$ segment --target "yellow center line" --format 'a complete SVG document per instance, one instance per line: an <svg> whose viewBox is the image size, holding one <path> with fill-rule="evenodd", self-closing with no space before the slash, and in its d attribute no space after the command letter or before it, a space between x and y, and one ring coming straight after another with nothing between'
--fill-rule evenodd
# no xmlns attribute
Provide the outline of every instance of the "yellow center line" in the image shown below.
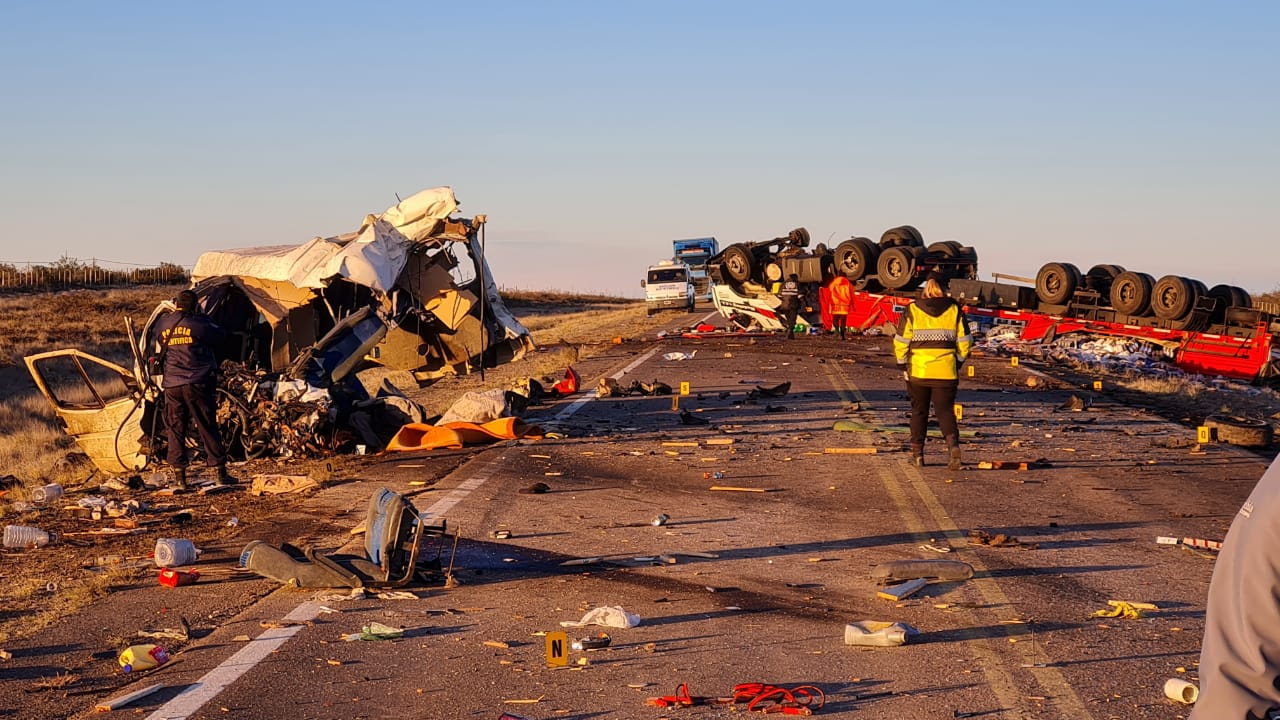
<svg viewBox="0 0 1280 720"><path fill-rule="evenodd" d="M938 530L961 547L968 541L916 469L880 456L870 456L869 461L875 463L881 480L909 531L918 541L929 542L929 536L921 519L902 486L902 479L909 483L927 510ZM966 561L974 567L975 577L969 583L975 588L998 621L1010 623L1001 626L1006 636L1017 643L1007 643L1026 665L1049 665L1049 656L1035 639L1033 629L1020 622L1008 597L974 553L962 550ZM974 656L984 667L988 683L1001 705L1007 708L1019 707L1025 702L1025 698L996 648L1005 646L991 641L976 641L965 643ZM1086 720L1092 718L1076 693L1056 667L1032 667L1027 669L1044 692L1066 716ZM865 396L840 368L827 364L826 370L833 387L843 402L856 401L867 408ZM974 613L965 610L959 615L975 627L979 621Z"/></svg>

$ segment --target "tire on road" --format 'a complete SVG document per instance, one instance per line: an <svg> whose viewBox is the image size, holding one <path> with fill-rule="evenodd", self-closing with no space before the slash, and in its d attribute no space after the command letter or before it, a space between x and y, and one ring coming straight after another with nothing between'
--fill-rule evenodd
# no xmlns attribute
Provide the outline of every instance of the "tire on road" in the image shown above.
<svg viewBox="0 0 1280 720"><path fill-rule="evenodd" d="M876 269L880 248L867 238L863 237L855 237L841 243L835 250L834 261L836 271L841 273L854 282L874 273Z"/></svg>
<svg viewBox="0 0 1280 720"><path fill-rule="evenodd" d="M1181 276L1168 275L1161 278L1153 286L1151 302L1151 308L1156 317L1163 320L1180 320L1189 314L1194 309L1198 295L1198 289L1193 281Z"/></svg>
<svg viewBox="0 0 1280 720"><path fill-rule="evenodd" d="M877 276L880 283L889 289L896 290L910 289L918 285L921 279L916 272L916 267L919 259L917 247L898 245L882 250L877 263Z"/></svg>
<svg viewBox="0 0 1280 720"><path fill-rule="evenodd" d="M1153 283L1151 276L1146 274L1132 271L1126 271L1119 274L1112 282L1110 292L1110 298L1111 306L1120 313L1133 316L1144 316L1149 314Z"/></svg>
<svg viewBox="0 0 1280 720"><path fill-rule="evenodd" d="M1274 439L1274 431L1271 425L1264 421L1234 416L1214 415L1206 418L1203 424L1215 434L1217 441L1244 447L1268 447Z"/></svg>
<svg viewBox="0 0 1280 720"><path fill-rule="evenodd" d="M1040 300L1046 304L1061 305L1066 305L1080 285L1081 275L1077 267L1069 263L1063 263L1051 262L1041 267L1036 278L1036 292Z"/></svg>

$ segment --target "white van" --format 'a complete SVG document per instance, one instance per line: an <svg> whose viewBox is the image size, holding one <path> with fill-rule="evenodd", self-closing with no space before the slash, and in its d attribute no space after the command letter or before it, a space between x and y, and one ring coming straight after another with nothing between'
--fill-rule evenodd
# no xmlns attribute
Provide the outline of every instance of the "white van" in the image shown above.
<svg viewBox="0 0 1280 720"><path fill-rule="evenodd" d="M664 260L648 268L646 279L641 282L646 291L646 305L647 315L651 316L655 311L665 309L681 309L694 313L695 305L695 291L691 271L687 265L670 260Z"/></svg>

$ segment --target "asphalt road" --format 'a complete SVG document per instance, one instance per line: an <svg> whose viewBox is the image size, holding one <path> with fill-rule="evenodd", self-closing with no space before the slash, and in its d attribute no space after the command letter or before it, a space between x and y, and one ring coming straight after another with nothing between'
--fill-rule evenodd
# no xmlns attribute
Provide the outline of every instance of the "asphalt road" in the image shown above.
<svg viewBox="0 0 1280 720"><path fill-rule="evenodd" d="M497 718L504 712L533 719L728 717L735 711L724 703L667 710L646 705L647 698L674 694L684 682L694 696L725 697L741 682L817 686L826 696L816 715L868 719L985 717L1084 720L1186 717L1186 709L1162 697L1165 678L1194 678L1212 558L1155 542L1158 536L1221 538L1239 504L1265 468L1263 458L1228 446L1170 447L1195 431L1098 396L1085 412L1054 412L1072 389L1025 385L1029 368L980 357L960 393L966 442L966 469L950 473L934 440L922 469L908 466L904 434L833 431L837 419L896 426L906 422L906 395L884 338L730 338L629 343L578 366L588 390L603 376L690 386L678 407L708 424L685 425L669 397L569 398L539 409L534 421L567 437L507 444L442 458L426 453L379 457L360 469L359 479L333 490L353 507L379 484L410 494L418 508L446 518L459 532L454 587L414 587L418 600L337 599L254 580L221 590L242 600L211 633L184 649L181 662L141 678L126 691L161 682L166 687L122 711L146 718ZM869 573L876 564L900 559L949 559L972 564L972 580L932 583L903 601L882 600ZM845 624L865 620L901 621L920 630L904 647L861 648L844 644ZM573 640L607 631L612 641L606 649L568 652L568 668L547 667L545 634L559 630ZM594 608L615 606L641 618L633 628L562 628ZM1142 619L1089 618L1112 599L1158 605ZM53 710L13 716L88 716L101 696L71 696ZM402 640L343 642L371 621L405 629ZM1014 537L1020 544L992 547L970 544L971 529ZM979 461L1047 461L1029 470L982 470ZM786 397L749 400L748 390L791 382ZM665 352L696 352L690 361L665 360ZM521 493L542 482L549 493ZM434 485L409 485L429 475Z"/></svg>

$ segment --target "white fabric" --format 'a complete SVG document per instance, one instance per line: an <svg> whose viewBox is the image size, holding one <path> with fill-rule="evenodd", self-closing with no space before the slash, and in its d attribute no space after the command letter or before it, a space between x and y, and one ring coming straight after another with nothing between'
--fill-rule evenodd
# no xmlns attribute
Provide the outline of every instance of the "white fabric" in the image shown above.
<svg viewBox="0 0 1280 720"><path fill-rule="evenodd" d="M243 276L291 283L300 288L322 289L334 278L344 278L385 295L394 285L407 260L409 246L431 232L437 222L446 218L457 208L452 188L440 187L419 192L377 216L367 216L358 233L326 238L317 238L298 246L277 246L206 252L200 256L192 272L193 281L221 275Z"/></svg>

